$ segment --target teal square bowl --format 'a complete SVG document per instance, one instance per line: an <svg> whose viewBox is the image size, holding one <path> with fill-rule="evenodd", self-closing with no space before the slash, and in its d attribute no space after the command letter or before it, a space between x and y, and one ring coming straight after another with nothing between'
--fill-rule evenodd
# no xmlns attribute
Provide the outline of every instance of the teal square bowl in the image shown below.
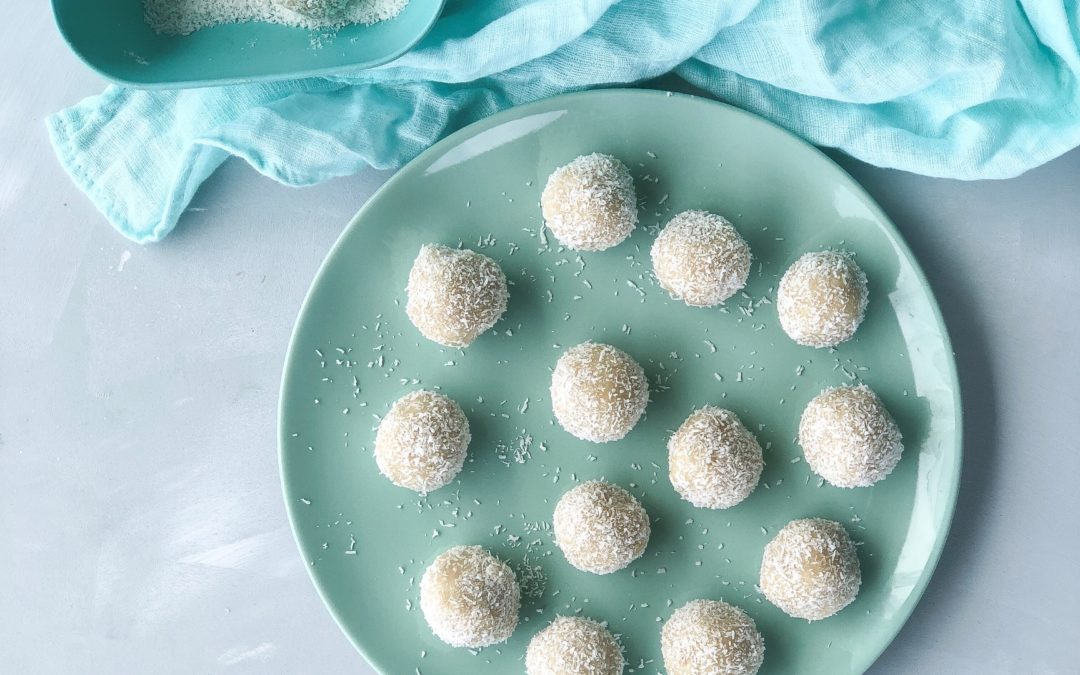
<svg viewBox="0 0 1080 675"><path fill-rule="evenodd" d="M368 26L349 25L325 36L319 31L259 22L221 25L196 31L186 36L156 34L144 20L142 0L106 0L97 3L84 0L53 0L53 9L60 32L76 54L95 71L116 82L139 87L181 88L330 75L353 69L363 69L386 63L404 54L425 36L437 19L446 0L411 0L397 17Z"/></svg>

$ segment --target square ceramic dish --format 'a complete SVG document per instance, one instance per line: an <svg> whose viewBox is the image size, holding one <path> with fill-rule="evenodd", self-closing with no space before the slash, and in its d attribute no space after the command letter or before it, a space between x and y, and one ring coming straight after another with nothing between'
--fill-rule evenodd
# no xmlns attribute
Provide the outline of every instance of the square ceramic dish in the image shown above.
<svg viewBox="0 0 1080 675"><path fill-rule="evenodd" d="M397 17L368 26L360 25L346 26L325 37L318 31L260 22L220 25L182 36L157 34L144 20L142 0L104 0L95 3L82 0L53 0L53 9L60 32L76 54L93 69L113 81L140 87L182 88L329 75L343 70L368 68L391 61L408 51L429 31L440 14L445 0L411 0Z"/></svg>

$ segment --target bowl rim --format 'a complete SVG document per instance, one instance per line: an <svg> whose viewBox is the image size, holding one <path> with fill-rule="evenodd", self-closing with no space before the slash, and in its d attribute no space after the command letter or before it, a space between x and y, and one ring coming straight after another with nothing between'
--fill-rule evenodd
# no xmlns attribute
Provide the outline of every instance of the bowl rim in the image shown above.
<svg viewBox="0 0 1080 675"><path fill-rule="evenodd" d="M144 80L122 77L96 61L76 44L69 32L58 6L61 0L50 0L54 22L63 40L80 61L93 71L112 83L142 89L186 89L254 83L260 83L319 77L328 77L352 70L365 70L394 61L413 49L432 29L444 11L446 0L433 0L431 15L416 34L395 50L374 58L345 65L319 67L284 73L199 79L167 80Z"/></svg>

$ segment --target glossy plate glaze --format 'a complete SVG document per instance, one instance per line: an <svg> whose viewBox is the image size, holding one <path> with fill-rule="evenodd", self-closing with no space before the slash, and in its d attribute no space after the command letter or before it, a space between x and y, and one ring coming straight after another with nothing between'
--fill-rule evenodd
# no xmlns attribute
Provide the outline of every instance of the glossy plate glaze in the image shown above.
<svg viewBox="0 0 1080 675"><path fill-rule="evenodd" d="M143 19L143 0L52 0L57 26L72 49L86 64L104 76L117 82L142 87L191 87L330 75L344 70L370 68L401 56L425 36L437 20L445 0L411 0L397 17L368 26L355 25L328 32L257 22L222 25L199 30L187 36L157 35Z"/></svg>
<svg viewBox="0 0 1080 675"><path fill-rule="evenodd" d="M926 279L896 230L866 193L824 155L789 133L740 110L698 98L646 91L607 90L564 96L497 114L440 142L397 174L359 211L326 260L301 311L286 361L279 426L284 492L299 546L322 596L346 633L381 673L516 673L530 638L557 614L579 613L608 623L622 637L630 673L662 673L658 631L673 609L695 598L722 598L750 612L767 641L763 673L856 673L864 671L895 636L925 588L945 539L957 491L961 452L958 384L948 337ZM895 473L872 489L844 490L820 484L793 442L802 408L823 387L864 381L879 393L904 432L906 451ZM520 627L507 643L476 652L444 646L431 634L418 607L418 580L435 555L457 544L482 544L514 565L525 590ZM788 618L755 591L763 547L788 520L810 515L840 520L860 544L864 585L856 602L833 618L813 623ZM509 310L499 324L464 351L440 347L422 338L404 314L406 276L419 247L428 242L468 246L497 259L512 282ZM589 339L614 343L644 364L653 392L646 418L622 441L598 446L575 439L553 423L548 394L550 371L565 348ZM641 203L642 226L617 249L581 255L561 248L543 229L537 201L548 173L576 156L595 151L613 153L632 167ZM378 473L372 452L376 424L392 402L410 390L436 387L461 403L473 426L469 460L456 482L423 498L394 486ZM666 439L692 410L709 403L735 410L766 448L763 481L747 500L726 512L696 509L676 496L667 478ZM720 309L694 309L672 300L651 279L649 249L659 223L689 208L713 210L732 220L751 245L755 261L747 288ZM803 252L829 247L852 250L869 277L871 304L855 340L833 351L799 347L780 330L773 302L779 275ZM646 554L624 571L601 577L574 570L553 544L549 526L556 499L579 481L602 477L626 487L641 499L655 524Z"/></svg>

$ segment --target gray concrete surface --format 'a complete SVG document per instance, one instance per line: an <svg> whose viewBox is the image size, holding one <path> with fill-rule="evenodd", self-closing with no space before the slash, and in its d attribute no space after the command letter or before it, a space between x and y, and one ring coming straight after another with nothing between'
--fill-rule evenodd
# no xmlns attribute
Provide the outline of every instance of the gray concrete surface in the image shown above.
<svg viewBox="0 0 1080 675"><path fill-rule="evenodd" d="M371 172L301 191L276 185L233 160L206 183L178 230L163 244L142 248L117 236L65 176L49 150L42 117L102 88L103 83L74 59L55 32L45 2L8 4L0 47L0 669L10 673L369 673L320 603L293 543L279 493L275 440L277 389L284 351L299 303L321 260L343 225L387 175ZM1080 340L1080 152L1076 152L1008 182L959 183L882 170L839 158L896 221L927 271L953 335L964 390L966 446L959 507L945 554L923 602L872 673L1076 673L1080 667L1080 551L1079 544Z"/></svg>

